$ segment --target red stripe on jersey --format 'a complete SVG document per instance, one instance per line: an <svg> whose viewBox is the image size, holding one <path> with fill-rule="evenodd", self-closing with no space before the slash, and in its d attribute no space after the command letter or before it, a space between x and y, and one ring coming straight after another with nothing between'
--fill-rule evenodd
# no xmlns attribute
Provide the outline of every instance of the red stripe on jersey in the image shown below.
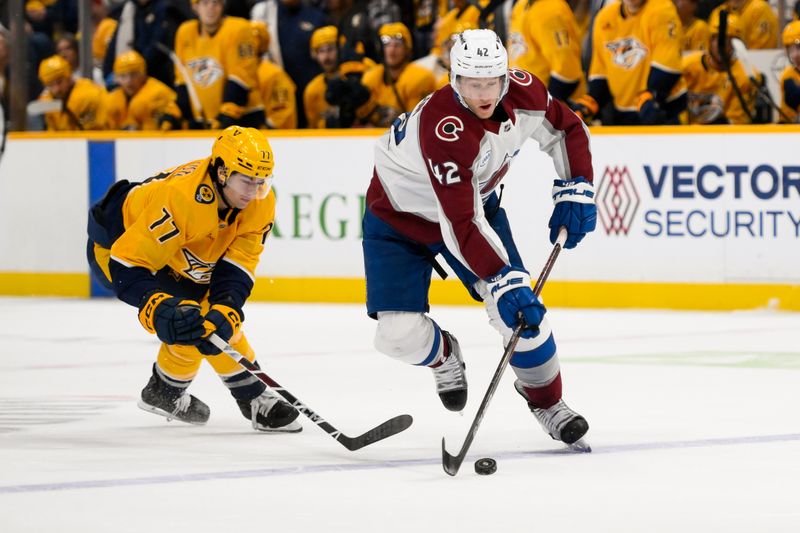
<svg viewBox="0 0 800 533"><path fill-rule="evenodd" d="M509 90L503 101L504 108L511 117L514 110L545 111L544 119L551 125L553 130L563 131L570 177L584 176L589 182L593 182L593 172L590 149L589 136L581 120L562 102L551 97L543 83L537 78L526 71L518 70L512 70L509 74L510 79Z"/></svg>

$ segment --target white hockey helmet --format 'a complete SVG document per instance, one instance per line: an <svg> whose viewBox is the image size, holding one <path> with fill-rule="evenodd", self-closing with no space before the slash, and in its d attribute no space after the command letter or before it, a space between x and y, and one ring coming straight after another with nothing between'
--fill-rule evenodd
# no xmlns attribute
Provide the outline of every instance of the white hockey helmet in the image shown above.
<svg viewBox="0 0 800 533"><path fill-rule="evenodd" d="M507 92L509 80L508 75L508 57L507 52L502 42L494 31L487 29L473 29L466 30L454 37L454 44L450 52L450 83L463 105L463 99L457 85L458 76L481 78L503 77L502 88L498 99L498 103Z"/></svg>

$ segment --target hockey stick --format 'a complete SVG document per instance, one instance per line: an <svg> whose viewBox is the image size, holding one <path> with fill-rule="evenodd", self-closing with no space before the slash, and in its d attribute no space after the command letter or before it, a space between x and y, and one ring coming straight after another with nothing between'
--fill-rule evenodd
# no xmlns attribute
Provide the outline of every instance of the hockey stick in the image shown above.
<svg viewBox="0 0 800 533"><path fill-rule="evenodd" d="M746 71L749 71L748 76L755 87L757 92L763 97L778 114L784 120L791 122L791 120L774 100L766 87L759 84L758 79L761 74L754 64L751 60L748 50L744 42L738 38L732 38L731 40L734 51L742 63Z"/></svg>
<svg viewBox="0 0 800 533"><path fill-rule="evenodd" d="M206 128L210 124L204 112L203 106L194 86L188 70L176 53L167 47L162 43L156 41L155 45L157 49L169 57L181 74L185 81L195 121L198 120L198 112L202 121Z"/></svg>
<svg viewBox="0 0 800 533"><path fill-rule="evenodd" d="M62 111L63 105L63 101L59 99L52 100L36 100L27 104L26 111L29 116L37 116L52 112L58 112Z"/></svg>
<svg viewBox="0 0 800 533"><path fill-rule="evenodd" d="M479 426L487 410L489 404L499 384L501 378L513 354L522 330L522 323L514 329L501 360L493 376L458 455L454 456L448 453L446 449L445 438L442 439L442 464L445 472L452 477L456 475L477 432ZM567 237L567 229L562 226L555 244L540 275L534 287L534 293L538 298Z"/></svg>
<svg viewBox="0 0 800 533"><path fill-rule="evenodd" d="M220 349L246 369L248 373L257 378L280 395L294 407L350 451L354 451L399 433L411 426L413 418L406 414L397 416L356 437L350 437L344 434L304 404L293 395L222 339L215 333L209 336L210 342Z"/></svg>

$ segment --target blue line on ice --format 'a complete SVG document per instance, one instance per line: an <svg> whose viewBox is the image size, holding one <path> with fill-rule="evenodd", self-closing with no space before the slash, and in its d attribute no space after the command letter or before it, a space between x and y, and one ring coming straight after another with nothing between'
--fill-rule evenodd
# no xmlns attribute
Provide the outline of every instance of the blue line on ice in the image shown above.
<svg viewBox="0 0 800 533"><path fill-rule="evenodd" d="M257 469L252 470L169 475L143 477L20 485L0 486L0 494L28 493L148 485L158 485L174 483L228 479L242 479L346 471L377 470L409 466L436 465L441 464L441 457L418 459L405 459L364 463L327 464ZM592 455L609 454L640 451L711 447L800 441L800 434L773 435L715 438L681 441L640 443L600 446L592 446ZM501 459L522 459L534 456L573 455L577 453L566 448L550 450L492 453L493 457Z"/></svg>

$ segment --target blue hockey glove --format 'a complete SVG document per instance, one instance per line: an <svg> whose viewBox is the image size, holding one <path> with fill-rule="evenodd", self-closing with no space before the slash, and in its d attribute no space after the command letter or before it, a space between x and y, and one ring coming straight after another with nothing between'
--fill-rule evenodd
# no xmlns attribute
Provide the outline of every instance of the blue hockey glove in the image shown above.
<svg viewBox="0 0 800 533"><path fill-rule="evenodd" d="M196 301L179 298L162 292L155 292L147 297L139 307L139 319L141 323L148 332L156 334L161 341L169 345L195 345L201 340L205 333L200 305Z"/></svg>
<svg viewBox="0 0 800 533"><path fill-rule="evenodd" d="M204 322L205 332L203 340L197 345L197 349L205 355L217 355L222 352L212 343L207 338L210 334L215 333L227 343L234 335L240 331L242 322L242 313L234 308L221 304L213 304L204 318Z"/></svg>
<svg viewBox="0 0 800 533"><path fill-rule="evenodd" d="M560 227L566 227L568 236L563 248L569 249L574 248L588 232L595 230L597 215L593 185L581 176L571 180L555 180L552 192L554 203L554 209L548 224L550 231L550 242L555 245Z"/></svg>
<svg viewBox="0 0 800 533"><path fill-rule="evenodd" d="M547 311L531 289L529 273L506 265L498 274L487 281L490 294L495 301L502 320L508 327L513 329L522 321L525 326L520 335L524 338L532 338L538 335L539 331L538 327Z"/></svg>

